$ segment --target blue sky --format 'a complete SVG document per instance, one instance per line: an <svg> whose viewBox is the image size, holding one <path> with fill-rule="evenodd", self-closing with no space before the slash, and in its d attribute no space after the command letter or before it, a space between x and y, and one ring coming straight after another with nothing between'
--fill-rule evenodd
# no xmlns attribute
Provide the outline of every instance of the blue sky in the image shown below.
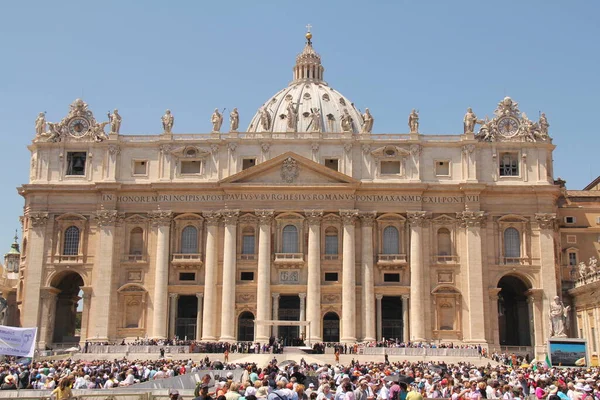
<svg viewBox="0 0 600 400"><path fill-rule="evenodd" d="M295 55L302 50L306 23L313 24L313 41L325 67L325 80L363 109L369 107L375 118L374 133L406 133L406 118L412 107L420 110L420 131L425 134L461 134L465 109L471 106L479 117L490 115L503 96L510 95L533 120L541 110L547 114L554 143L555 176L565 178L569 189L580 189L599 174L596 153L600 140L596 122L600 105L600 54L598 50L600 2L596 1L361 1L124 1L17 1L0 2L0 141L0 167L3 172L0 220L0 252L9 248L24 203L15 188L28 181L29 155L27 147L34 135L34 121L38 113L46 110L49 122L62 120L74 98L83 97L100 121L105 119L106 111L118 108L123 118L122 134L159 134L161 116L168 107L176 117L174 133L208 133L213 108L239 108L243 129L261 104L291 80Z"/></svg>

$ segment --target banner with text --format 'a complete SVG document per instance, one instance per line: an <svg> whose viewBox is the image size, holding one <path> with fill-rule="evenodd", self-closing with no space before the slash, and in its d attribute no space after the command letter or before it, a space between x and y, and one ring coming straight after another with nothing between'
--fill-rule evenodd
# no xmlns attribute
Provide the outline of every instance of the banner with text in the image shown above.
<svg viewBox="0 0 600 400"><path fill-rule="evenodd" d="M19 328L0 325L0 355L7 355L23 357L33 357L35 348L35 341L37 332L37 328Z"/></svg>

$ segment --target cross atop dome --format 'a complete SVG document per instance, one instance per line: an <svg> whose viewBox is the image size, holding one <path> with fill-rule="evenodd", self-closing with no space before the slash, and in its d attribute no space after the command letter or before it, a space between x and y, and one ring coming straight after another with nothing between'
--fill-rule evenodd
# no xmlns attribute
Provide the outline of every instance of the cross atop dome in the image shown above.
<svg viewBox="0 0 600 400"><path fill-rule="evenodd" d="M311 30L312 26L310 23L306 25L307 31L306 35L305 36L309 44L311 44L312 35Z"/></svg>

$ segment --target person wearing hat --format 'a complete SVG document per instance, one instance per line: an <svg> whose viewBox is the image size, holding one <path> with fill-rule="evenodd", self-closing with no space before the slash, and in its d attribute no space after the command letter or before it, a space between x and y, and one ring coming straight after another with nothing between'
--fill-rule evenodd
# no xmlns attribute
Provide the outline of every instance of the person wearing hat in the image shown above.
<svg viewBox="0 0 600 400"><path fill-rule="evenodd" d="M209 385L204 383L199 386L199 392L198 396L193 400L212 400L212 399L209 395Z"/></svg>
<svg viewBox="0 0 600 400"><path fill-rule="evenodd" d="M172 400L182 400L182 398L177 390L173 389L170 389L169 394L169 399Z"/></svg>
<svg viewBox="0 0 600 400"><path fill-rule="evenodd" d="M0 390L15 390L17 389L16 385L16 381L15 377L11 374L9 372L9 374L5 376L4 381L0 387Z"/></svg>

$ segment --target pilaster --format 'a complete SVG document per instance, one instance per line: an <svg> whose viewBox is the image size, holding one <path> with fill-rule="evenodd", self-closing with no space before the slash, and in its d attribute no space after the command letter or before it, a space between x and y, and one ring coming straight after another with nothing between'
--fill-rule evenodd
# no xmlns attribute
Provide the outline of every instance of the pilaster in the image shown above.
<svg viewBox="0 0 600 400"><path fill-rule="evenodd" d="M169 338L176 338L176 324L178 303L179 293L169 293L170 308L169 315Z"/></svg>
<svg viewBox="0 0 600 400"><path fill-rule="evenodd" d="M554 298L558 294L556 274L556 265L554 241L554 230L557 226L557 221L556 214L552 213L537 213L535 216L535 222L537 223L539 243L539 256L541 269L540 272L540 288L543 289L542 303L543 309L543 315L550 315L550 307ZM551 332L544 332L542 340L547 339ZM543 327L547 329L547 324Z"/></svg>
<svg viewBox="0 0 600 400"><path fill-rule="evenodd" d="M278 293L273 293L271 294L272 298L272 320L279 320L279 304L280 294ZM278 326L273 324L272 329L272 336L276 338L279 336L278 333Z"/></svg>
<svg viewBox="0 0 600 400"><path fill-rule="evenodd" d="M481 227L485 225L487 217L483 211L464 211L456 214L460 224L465 230L466 242L465 255L467 271L468 289L468 294L467 301L469 312L469 331L466 336L465 341L473 343L486 343L485 330L485 323L486 319L484 314L483 289L482 247L481 236Z"/></svg>
<svg viewBox="0 0 600 400"><path fill-rule="evenodd" d="M197 300L197 306L196 327L196 333L195 340L200 340L202 336L202 331L203 309L203 298L204 294L202 293L198 293L196 294Z"/></svg>
<svg viewBox="0 0 600 400"><path fill-rule="evenodd" d="M377 328L377 340L380 341L382 340L382 303L383 295L379 294L378 294L374 297L376 298L377 310L377 316L376 320Z"/></svg>
<svg viewBox="0 0 600 400"><path fill-rule="evenodd" d="M39 328L37 349L45 350L47 345L51 344L53 340L52 335L53 337L54 326L56 315L56 308L57 296L61 291L52 287L46 287L41 289L39 299L41 302L42 313L46 317L42 319Z"/></svg>
<svg viewBox="0 0 600 400"><path fill-rule="evenodd" d="M116 210L100 210L95 213L94 218L97 228L96 232L97 238L96 253L92 286L92 302L90 311L94 318L89 330L89 337L96 341L108 341L112 319L111 302L114 297L113 290L113 280L115 237L115 226L119 217Z"/></svg>
<svg viewBox="0 0 600 400"><path fill-rule="evenodd" d="M41 305L40 298L40 290L42 286L42 281L44 262L44 253L46 230L46 224L49 217L47 212L32 212L25 215L29 220L29 228L27 256L27 267L25 270L24 289L22 310L28 310L22 314L23 327L37 327L39 319Z"/></svg>

